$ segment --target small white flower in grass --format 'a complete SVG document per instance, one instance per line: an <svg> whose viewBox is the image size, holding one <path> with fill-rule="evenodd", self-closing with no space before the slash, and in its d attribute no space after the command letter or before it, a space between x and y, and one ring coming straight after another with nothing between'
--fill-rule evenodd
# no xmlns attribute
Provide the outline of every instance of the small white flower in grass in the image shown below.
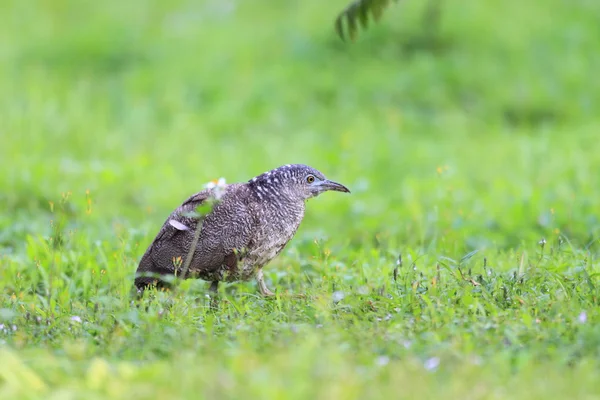
<svg viewBox="0 0 600 400"><path fill-rule="evenodd" d="M380 356L376 358L376 364L379 366L384 366L388 364L390 360L391 359L387 356Z"/></svg>
<svg viewBox="0 0 600 400"><path fill-rule="evenodd" d="M439 357L432 357L425 361L424 366L426 370L431 371L432 371L438 368L440 364L440 360Z"/></svg>
<svg viewBox="0 0 600 400"><path fill-rule="evenodd" d="M78 316L73 316L70 318L71 320L72 321L80 323L82 322L82 319Z"/></svg>
<svg viewBox="0 0 600 400"><path fill-rule="evenodd" d="M12 325L12 327L11 327L13 331L16 331L17 330L17 326L16 325Z"/></svg>
<svg viewBox="0 0 600 400"><path fill-rule="evenodd" d="M334 303L337 303L344 299L345 295L342 291L337 291L332 294L332 299Z"/></svg>
<svg viewBox="0 0 600 400"><path fill-rule="evenodd" d="M584 311L583 311L579 314L578 319L579 323L583 324L587 322L587 313Z"/></svg>
<svg viewBox="0 0 600 400"><path fill-rule="evenodd" d="M0 330L4 330L4 324L0 324Z"/></svg>

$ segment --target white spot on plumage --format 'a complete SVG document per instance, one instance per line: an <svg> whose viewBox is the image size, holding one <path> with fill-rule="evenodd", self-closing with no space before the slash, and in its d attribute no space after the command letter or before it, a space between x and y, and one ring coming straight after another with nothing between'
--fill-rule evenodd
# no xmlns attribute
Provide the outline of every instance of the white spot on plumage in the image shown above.
<svg viewBox="0 0 600 400"><path fill-rule="evenodd" d="M176 229L180 231L186 231L190 230L190 228L178 221L173 219L171 219L170 221L169 219L169 224Z"/></svg>

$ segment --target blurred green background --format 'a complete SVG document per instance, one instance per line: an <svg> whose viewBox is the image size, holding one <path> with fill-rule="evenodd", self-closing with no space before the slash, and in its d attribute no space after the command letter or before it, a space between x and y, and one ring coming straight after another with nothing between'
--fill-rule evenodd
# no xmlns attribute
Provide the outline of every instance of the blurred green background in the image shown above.
<svg viewBox="0 0 600 400"><path fill-rule="evenodd" d="M546 396L576 395L564 370L542 367L508 379L517 362L507 362L508 357L530 356L565 338L569 354L597 356L596 327L581 336L559 330L576 317L582 304L596 304L600 183L596 174L600 169L600 2L594 0L499 1L442 0L439 27L423 20L426 1L406 0L390 7L380 22L363 31L355 43L340 41L332 27L336 15L348 4L343 1L231 0L164 1L5 0L0 3L0 274L5 325L13 317L23 334L3 339L38 363L37 348L49 347L62 361L61 373L43 378L53 383L79 374L79 363L69 364L73 347L63 347L63 338L88 341L81 352L111 359L166 359L190 369L215 362L217 386L203 395L244 394L244 385L220 392L221 372L266 365L252 387L260 392L261 379L279 382L281 388L263 395L276 399L290 386L300 394L350 398L352 393L373 397L394 393L394 380L368 368L363 376L347 357L346 344L361 357L372 357L370 343L388 337L391 331L415 341L415 355L435 353L443 343L454 343L462 354L489 348L491 361L480 397L508 384ZM341 335L342 322L325 332L314 329L319 313L307 305L251 314L260 303L248 303L227 317L176 317L168 323L130 309L126 298L138 260L171 210L210 180L245 181L265 171L287 163L307 163L352 189L351 196L327 194L309 202L306 218L291 245L269 267L268 278L279 290L314 291L317 297L335 292L326 279L339 279L346 293L356 293L357 284L388 282L398 254L403 254L406 266L415 261L431 279L442 256L457 260L475 249L477 266L486 255L497 271L523 273L525 251L534 257L543 237L551 246L568 245L561 259L546 260L556 276L575 277L571 293L559 278L540 277L519 294L532 309L496 314L498 324L511 323L517 333L552 308L556 331L537 331L521 341L489 330L488 323L447 301L458 292L451 284L441 296L441 314L417 327L405 322L393 329L373 327L368 306L355 316L359 329ZM422 383L410 389L413 396L472 393L465 383L483 379L479 367L463 367L458 381L447 375L446 386L435 386L436 378L392 361L400 384ZM161 375L155 394L194 388L195 379L169 381L176 366L158 363L136 376L130 364L122 374L145 383ZM339 370L310 389L297 382L278 381L279 369L298 375L321 357ZM97 334L67 329L69 315L84 315L103 302L120 325L117 335L109 321L96 320ZM281 329L283 314L288 322L304 321L312 327L295 354L264 332ZM231 350L225 364L205 347L180 359L209 321L223 337L212 349ZM68 320L51 326L61 334L27 328L26 310L47 319L56 312ZM421 332L440 328L440 320L456 325L455 312L465 317L457 331L420 336ZM581 265L589 265L593 295L579 296ZM61 262L40 243L61 236ZM384 307L412 314L411 300L398 298ZM553 385L528 386L532 377L555 376ZM580 385L592 384L595 371L584 365ZM243 341L238 325L262 333ZM103 377L108 367L99 361L86 365ZM455 343L473 325L483 333ZM227 289L253 293L252 282ZM272 364L268 364L263 347L275 346ZM480 307L506 307L469 296L469 302L482 301ZM163 338L179 333L173 344L163 345ZM516 295L509 300L508 308L519 306ZM297 364L284 364L286 357L297 357ZM369 387L371 377L383 386ZM598 318L588 309L589 322Z"/></svg>
<svg viewBox="0 0 600 400"><path fill-rule="evenodd" d="M160 1L6 1L1 4L0 118L2 126L0 201L4 245L15 248L26 233L36 233L47 224L48 200L58 200L62 192L72 191L75 205L84 204L88 188L94 204L95 226L117 222L144 231L157 229L167 212L209 180L224 176L228 182L241 181L284 163L306 162L354 189L353 197L325 196L312 204L302 229L344 233L336 241L387 231L404 243L427 245L435 231L454 230L460 239L514 245L534 231L535 236L548 235L555 227L583 241L599 228L595 204L598 162L597 124L600 117L600 52L599 6L597 2L442 1L440 30L434 35L422 21L425 1L407 1L391 7L381 23L362 33L356 44L344 43L333 32L333 20L345 2L291 1Z"/></svg>

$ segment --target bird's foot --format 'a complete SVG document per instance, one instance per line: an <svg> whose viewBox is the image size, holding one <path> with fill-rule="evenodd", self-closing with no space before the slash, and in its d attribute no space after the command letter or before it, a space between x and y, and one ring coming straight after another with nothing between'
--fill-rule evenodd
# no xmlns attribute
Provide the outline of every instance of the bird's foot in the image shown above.
<svg viewBox="0 0 600 400"><path fill-rule="evenodd" d="M273 292L267 287L265 282L263 273L262 269L257 272L256 278L261 295L267 298L272 298L278 296ZM279 295L282 297L295 298L300 299L304 299L308 297L304 294L298 294L284 293Z"/></svg>
<svg viewBox="0 0 600 400"><path fill-rule="evenodd" d="M259 289L260 292L262 296L267 297L274 297L277 295L269 289L268 288L264 282L264 281L258 283Z"/></svg>
<svg viewBox="0 0 600 400"><path fill-rule="evenodd" d="M259 290L262 296L267 297L275 297L276 295L275 293L268 289L264 280L264 277L262 269L259 269L257 273L256 278Z"/></svg>
<svg viewBox="0 0 600 400"><path fill-rule="evenodd" d="M262 296L266 297L267 298L272 298L276 297L276 294L268 289L269 288L264 288L266 289L260 290Z"/></svg>
<svg viewBox="0 0 600 400"><path fill-rule="evenodd" d="M306 299L307 297L307 295L300 293L297 294L291 293L288 291L289 292L285 292L280 295L281 297L285 297L291 299Z"/></svg>

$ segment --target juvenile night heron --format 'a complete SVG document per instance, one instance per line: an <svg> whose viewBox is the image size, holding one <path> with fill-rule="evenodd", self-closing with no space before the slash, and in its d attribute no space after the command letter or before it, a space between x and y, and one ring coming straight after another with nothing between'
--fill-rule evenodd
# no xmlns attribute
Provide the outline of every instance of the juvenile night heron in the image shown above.
<svg viewBox="0 0 600 400"><path fill-rule="evenodd" d="M183 278L193 277L212 282L210 289L216 292L219 282L247 281L255 277L262 295L269 296L275 295L265 285L262 268L278 255L295 234L304 216L306 200L327 191L351 192L343 185L327 179L320 171L306 165L296 164L282 166L255 177L247 182L226 185L218 196L215 188L208 188L190 197L170 215L140 261L136 275L135 284L138 289L143 289L150 285L166 286L159 276L179 274L189 255L188 269L183 271ZM192 214L198 207L214 201L219 196L211 211L202 218Z"/></svg>

